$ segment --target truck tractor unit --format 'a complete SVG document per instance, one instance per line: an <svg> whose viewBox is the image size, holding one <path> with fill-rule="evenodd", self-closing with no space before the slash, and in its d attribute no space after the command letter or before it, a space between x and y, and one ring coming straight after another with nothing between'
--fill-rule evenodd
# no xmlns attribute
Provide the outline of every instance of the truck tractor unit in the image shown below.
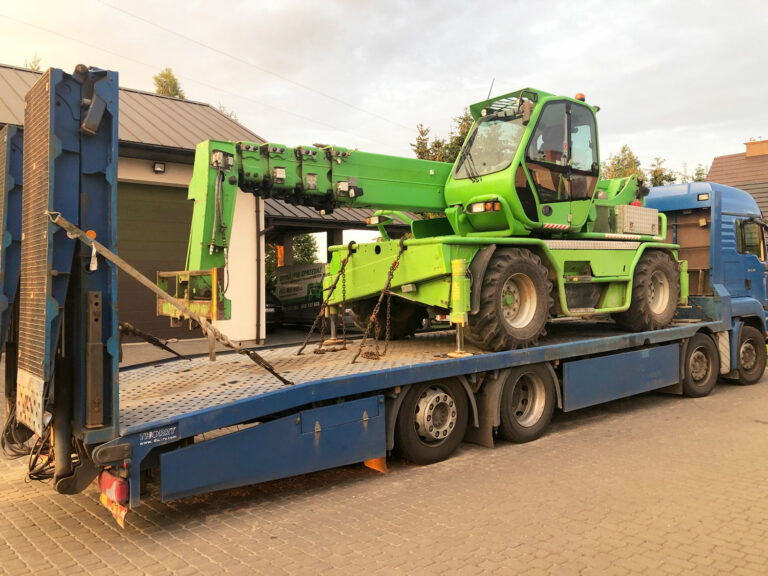
<svg viewBox="0 0 768 576"><path fill-rule="evenodd" d="M491 352L536 344L551 317L610 314L625 331L653 330L669 325L678 304L687 298L685 263L677 259L677 246L666 242L666 216L642 204L647 191L635 177L600 180L596 108L586 103L582 94L573 99L527 88L469 106L474 122L455 164L381 155L331 146L290 148L281 144L207 141L198 145L189 195L195 202L186 271L176 277L177 296L186 298L190 306L209 317L212 310L227 319L231 306L221 292L220 269L225 268L237 189L326 212L347 206L378 209L371 221L381 232L380 242L331 247L332 256L324 283L329 314L336 315L341 308L351 308L363 327L372 319L393 339L410 336L429 313L448 314L471 343ZM408 239L390 239L385 226L396 216L411 224ZM179 317L176 308L159 303L159 313ZM391 298L386 306L375 306L383 290Z"/></svg>

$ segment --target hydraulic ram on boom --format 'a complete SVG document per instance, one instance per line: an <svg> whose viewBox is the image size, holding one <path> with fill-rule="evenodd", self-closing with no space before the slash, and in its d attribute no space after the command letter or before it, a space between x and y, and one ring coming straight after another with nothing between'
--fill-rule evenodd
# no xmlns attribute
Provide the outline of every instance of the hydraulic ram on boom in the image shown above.
<svg viewBox="0 0 768 576"><path fill-rule="evenodd" d="M528 88L470 106L474 122L455 164L379 155L331 146L290 148L280 144L207 141L198 146L189 196L195 203L186 272L160 274L161 285L167 289L169 277L174 276L177 297L185 298L194 310L213 319L229 318L231 306L222 293L222 269L226 269L237 190L312 208L328 213L341 206L376 208L382 242L334 248L325 283L330 314L349 304L362 328L373 317L374 305L385 284L391 299L388 333L395 338L408 336L420 327L430 308L439 313L450 313L454 322L465 327L468 340L484 349L499 350L536 344L551 316L586 316L609 313L626 329L634 331L662 328L670 322L677 304L687 298L685 264L677 259L677 245L666 243L666 216L641 204L647 191L634 177L601 181L595 109L580 96L571 99ZM403 245L388 238L385 226L393 212L429 213L433 217L411 221L411 237ZM469 298L455 298L451 271L466 268L472 283ZM340 273L346 276L346 290L329 290ZM178 311L159 304L160 313L178 317Z"/></svg>

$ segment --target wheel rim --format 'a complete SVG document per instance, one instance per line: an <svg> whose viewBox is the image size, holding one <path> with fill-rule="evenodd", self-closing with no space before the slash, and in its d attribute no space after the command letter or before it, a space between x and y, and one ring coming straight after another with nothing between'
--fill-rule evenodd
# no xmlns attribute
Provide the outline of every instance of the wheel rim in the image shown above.
<svg viewBox="0 0 768 576"><path fill-rule="evenodd" d="M421 440L432 445L436 445L445 442L450 436L455 428L458 417L455 398L439 386L432 386L423 391L416 406L414 417L414 423L416 431Z"/></svg>
<svg viewBox="0 0 768 576"><path fill-rule="evenodd" d="M694 382L697 384L708 379L711 371L711 364L708 356L702 347L697 347L690 356L688 364L689 373Z"/></svg>
<svg viewBox="0 0 768 576"><path fill-rule="evenodd" d="M670 289L669 280L665 274L660 270L656 270L651 274L650 291L650 296L649 301L651 311L655 314L661 314L666 308L669 301Z"/></svg>
<svg viewBox="0 0 768 576"><path fill-rule="evenodd" d="M747 340L741 345L740 352L740 363L743 369L749 372L755 369L757 362L757 352L753 342L751 340Z"/></svg>
<svg viewBox="0 0 768 576"><path fill-rule="evenodd" d="M543 380L538 376L531 374L525 374L518 379L514 386L511 400L513 411L513 415L517 423L523 427L530 427L535 425L540 419L544 411L546 400L546 388Z"/></svg>
<svg viewBox="0 0 768 576"><path fill-rule="evenodd" d="M508 277L504 283L501 294L501 304L502 316L507 324L514 328L524 328L530 324L535 314L537 302L536 291L532 280L526 274L516 273Z"/></svg>

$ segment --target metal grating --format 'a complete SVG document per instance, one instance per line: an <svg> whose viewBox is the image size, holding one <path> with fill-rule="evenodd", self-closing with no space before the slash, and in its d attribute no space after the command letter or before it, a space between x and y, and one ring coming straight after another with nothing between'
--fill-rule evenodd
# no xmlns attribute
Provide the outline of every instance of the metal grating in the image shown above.
<svg viewBox="0 0 768 576"><path fill-rule="evenodd" d="M174 361L120 371L120 422L121 434L125 434L128 428L148 424L173 416L178 416L285 389L283 384L240 354L220 355L216 362L211 362L206 358L199 358L188 361ZM455 331L442 331L417 335L414 339L390 342L387 354L379 360L361 358L354 364L350 363L359 345L359 341L348 342L348 350L317 355L308 350L301 356L296 356L297 346L261 350L260 354L282 374L298 385L320 380L358 375L369 372L445 361L445 354L455 350ZM576 322L569 318L551 323L547 337L542 341L543 345L582 340L588 335L595 338L619 334L613 324L580 321ZM478 349L468 346L469 352L478 353Z"/></svg>
<svg viewBox="0 0 768 576"><path fill-rule="evenodd" d="M215 363L204 357L187 362L171 362L127 370L120 372L120 419L121 433L125 433L126 428L229 403L283 389L283 384L241 354L221 355ZM455 336L451 333L423 335L413 340L390 342L388 354L379 360L360 359L355 365L350 363L360 342L350 342L346 351L316 355L309 351L301 356L296 356L297 346L259 352L280 372L297 384L436 361L440 361L440 356L455 349Z"/></svg>
<svg viewBox="0 0 768 576"><path fill-rule="evenodd" d="M17 395L18 419L37 433L42 433L42 418L44 383L46 379L46 344L48 340L46 332L46 305L49 283L48 219L45 213L48 209L50 188L51 122L50 73L49 69L29 91L25 99L24 165L24 188L22 202L22 234L18 360L19 373Z"/></svg>

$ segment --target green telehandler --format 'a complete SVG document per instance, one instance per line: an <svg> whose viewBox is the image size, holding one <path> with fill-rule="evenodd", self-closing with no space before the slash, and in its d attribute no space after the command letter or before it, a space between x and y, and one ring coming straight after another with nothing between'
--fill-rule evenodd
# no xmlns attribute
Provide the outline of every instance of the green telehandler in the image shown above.
<svg viewBox="0 0 768 576"><path fill-rule="evenodd" d="M176 293L196 311L210 318L229 318L230 304L221 291L221 271L226 265L236 195L246 193L312 207L325 214L345 205L378 209L370 223L381 231L381 241L332 247L324 285L328 313L337 315L341 307L350 307L363 328L370 320L387 327L378 337L404 338L420 328L428 313L447 314L471 343L490 352L536 344L551 317L610 314L621 328L631 331L655 330L670 323L678 303L687 299L686 262L677 260L677 246L668 242L665 215L641 205L647 190L635 176L601 181L596 111L581 95L569 98L527 88L469 106L474 121L455 164L374 154L332 146L289 147L273 143L205 141L198 146L189 195L195 202L186 271L175 274ZM396 217L411 224L407 239L390 239L386 226ZM178 312L158 303L160 313L178 317ZM383 291L392 299L384 306L377 306ZM161 286L169 280L161 275Z"/></svg>

